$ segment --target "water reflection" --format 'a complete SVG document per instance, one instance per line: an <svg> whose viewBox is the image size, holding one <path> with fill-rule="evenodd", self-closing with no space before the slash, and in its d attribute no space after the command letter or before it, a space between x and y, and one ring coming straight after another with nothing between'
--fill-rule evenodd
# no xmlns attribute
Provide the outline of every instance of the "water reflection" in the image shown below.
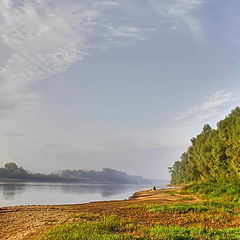
<svg viewBox="0 0 240 240"><path fill-rule="evenodd" d="M15 199L14 198L16 194L21 194L21 192L23 192L26 186L25 184L8 183L0 183L0 192L2 192L2 197L7 200Z"/></svg>
<svg viewBox="0 0 240 240"><path fill-rule="evenodd" d="M99 193L104 197L117 195L118 194L122 192L124 192L128 189L132 187L131 185L127 185L109 184L81 184L80 186L78 185L62 185L61 188L62 192L65 193L76 193L81 194L86 193L90 194Z"/></svg>
<svg viewBox="0 0 240 240"><path fill-rule="evenodd" d="M110 184L85 184L81 183L75 184L45 183L33 183L11 182L0 182L0 206L30 205L71 204L80 203L84 203L92 201L114 200L121 199L126 199L134 193L134 192L150 188L150 186L132 185ZM166 182L161 185L165 187Z"/></svg>

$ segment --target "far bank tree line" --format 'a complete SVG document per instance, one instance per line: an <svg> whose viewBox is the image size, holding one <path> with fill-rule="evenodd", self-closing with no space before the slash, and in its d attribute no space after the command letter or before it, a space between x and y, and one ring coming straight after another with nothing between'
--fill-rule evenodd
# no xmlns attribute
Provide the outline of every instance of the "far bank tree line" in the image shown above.
<svg viewBox="0 0 240 240"><path fill-rule="evenodd" d="M31 172L17 166L13 161L12 163L5 163L4 167L0 167L0 180L4 180L12 179L26 181L36 181L59 182L74 182L97 183L106 183L129 184L152 184L152 180L146 179L140 176L129 175L123 172L113 169L105 168L100 171L90 170L64 170L54 174L31 173Z"/></svg>
<svg viewBox="0 0 240 240"><path fill-rule="evenodd" d="M217 129L212 129L208 124L204 126L202 132L191 140L191 146L181 156L180 161L176 161L173 166L169 168L171 175L171 184L178 184L196 182L205 182L228 183L240 183L240 108L236 107L225 119L218 122L217 125Z"/></svg>

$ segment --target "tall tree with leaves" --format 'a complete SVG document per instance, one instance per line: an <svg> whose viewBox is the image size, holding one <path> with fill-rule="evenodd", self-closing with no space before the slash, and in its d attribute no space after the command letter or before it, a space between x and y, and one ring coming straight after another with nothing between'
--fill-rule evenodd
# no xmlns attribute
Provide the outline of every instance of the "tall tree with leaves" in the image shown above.
<svg viewBox="0 0 240 240"><path fill-rule="evenodd" d="M191 145L188 149L188 151L181 156L181 160L176 162L170 170L173 183L207 182L231 182L231 183L240 181L240 108L236 107L224 120L218 122L216 130L211 128L208 124L204 126L202 132L191 140Z"/></svg>

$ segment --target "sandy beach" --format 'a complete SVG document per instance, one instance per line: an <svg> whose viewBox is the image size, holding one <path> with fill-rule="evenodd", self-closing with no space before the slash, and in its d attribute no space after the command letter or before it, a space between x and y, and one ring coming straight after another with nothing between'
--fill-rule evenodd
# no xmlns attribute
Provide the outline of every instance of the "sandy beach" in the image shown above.
<svg viewBox="0 0 240 240"><path fill-rule="evenodd" d="M112 201L94 202L83 204L66 205L30 206L21 206L0 208L0 240L11 240L36 239L53 226L57 224L74 220L70 217L76 214L87 213L91 213L103 215L114 214L126 218L131 218L141 222L147 223L152 222L165 225L170 223L174 223L178 220L171 214L151 214L146 211L139 211L139 209L129 208L129 206L137 204L157 204L168 205L183 200L184 195L180 194L180 189L166 189L141 191L136 193L128 200ZM194 195L192 201L199 201ZM173 191L178 194L172 194Z"/></svg>

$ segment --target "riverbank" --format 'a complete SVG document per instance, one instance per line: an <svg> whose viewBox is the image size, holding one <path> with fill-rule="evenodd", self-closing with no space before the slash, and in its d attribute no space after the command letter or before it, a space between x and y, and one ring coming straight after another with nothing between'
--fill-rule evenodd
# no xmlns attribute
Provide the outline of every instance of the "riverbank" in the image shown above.
<svg viewBox="0 0 240 240"><path fill-rule="evenodd" d="M100 214L107 214L105 215L115 214L124 217L135 217L145 221L149 214L140 215L136 215L137 210L132 209L130 210L126 207L137 204L167 204L177 202L183 195L178 195L170 194L174 191L179 192L179 189L160 189L162 190L151 191L153 190L137 192L129 200L111 201L95 202L84 204L44 206L28 206L6 207L0 208L0 239L4 240L27 239L37 239L41 234L49 229L54 225L68 221L71 216L75 214L85 213ZM156 220L156 217L153 217L152 220Z"/></svg>
<svg viewBox="0 0 240 240"><path fill-rule="evenodd" d="M198 197L194 195L182 192L180 188L170 189L152 190L137 192L129 200L94 202L85 204L73 205L37 206L6 207L0 209L0 239L5 240L24 240L37 239L55 226L61 224L66 227L65 230L68 231L67 226L72 228L81 226L76 224L91 224L100 224L107 217L115 216L121 219L129 220L132 224L127 224L128 227L132 225L135 230L131 233L135 238L122 238L125 239L136 239L150 229L161 226L167 228L160 231L174 229L178 232L187 230L186 234L192 234L191 231L196 231L196 234L201 234L200 230L205 234L211 234L211 237L214 233L205 231L205 229L212 229L208 231L220 231L215 233L219 235L227 234L224 229L233 228L238 228L239 224L239 211L237 208L212 205L203 201ZM199 238L177 238L180 239L201 239ZM65 238L49 238L45 239L63 239ZM65 235L71 233L70 229ZM144 226L143 231L140 226ZM166 238L170 240L175 238ZM226 238L217 238L221 240ZM217 239L215 238L206 238L209 239ZM150 238L152 239L160 239L158 238ZM217 229L222 229L223 232ZM151 239L149 238L142 238L143 239Z"/></svg>

